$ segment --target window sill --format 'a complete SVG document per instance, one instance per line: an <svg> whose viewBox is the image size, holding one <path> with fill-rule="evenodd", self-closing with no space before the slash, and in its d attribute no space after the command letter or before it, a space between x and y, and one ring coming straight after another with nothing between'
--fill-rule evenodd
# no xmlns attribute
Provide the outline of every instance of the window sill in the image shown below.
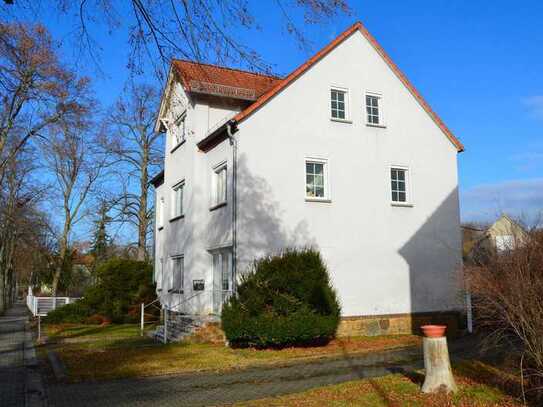
<svg viewBox="0 0 543 407"><path fill-rule="evenodd" d="M225 202L222 202L212 206L209 209L209 211L213 211L222 207L225 207L227 204L226 200Z"/></svg>
<svg viewBox="0 0 543 407"><path fill-rule="evenodd" d="M186 139L184 139L170 150L170 153L173 153L179 148L186 142Z"/></svg>
<svg viewBox="0 0 543 407"><path fill-rule="evenodd" d="M391 206L398 207L413 207L414 205L414 204L406 202L391 202Z"/></svg>
<svg viewBox="0 0 543 407"><path fill-rule="evenodd" d="M181 289L171 289L167 291L169 292L167 293L174 294L182 294L185 292Z"/></svg>
<svg viewBox="0 0 543 407"><path fill-rule="evenodd" d="M325 198L314 198L306 197L305 200L307 202L312 202L327 203L331 203L332 201L331 199Z"/></svg>
<svg viewBox="0 0 543 407"><path fill-rule="evenodd" d="M352 120L346 119L336 118L332 118L331 116L330 120L336 122L346 123L351 124L353 123Z"/></svg>
<svg viewBox="0 0 543 407"><path fill-rule="evenodd" d="M367 127L382 128L386 128L386 125L381 124L377 124L367 123L366 124Z"/></svg>
<svg viewBox="0 0 543 407"><path fill-rule="evenodd" d="M173 222L179 220L179 219L183 219L185 217L184 213L183 215L181 215L174 217L169 220L169 222Z"/></svg>

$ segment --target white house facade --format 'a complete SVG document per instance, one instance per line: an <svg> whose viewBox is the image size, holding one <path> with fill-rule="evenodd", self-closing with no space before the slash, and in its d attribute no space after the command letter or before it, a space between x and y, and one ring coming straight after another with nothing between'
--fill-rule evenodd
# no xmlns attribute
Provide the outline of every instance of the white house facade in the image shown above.
<svg viewBox="0 0 543 407"><path fill-rule="evenodd" d="M164 171L156 177L155 277L162 306L179 313L219 316L222 302L231 294L240 275L248 270L254 259L292 247L313 246L322 252L341 302L345 322L341 332L348 334L377 334L409 331L416 322L445 318L461 310L458 273L461 265L461 238L458 197L457 154L464 149L362 25L358 22L286 78L277 78L184 61L174 61L160 109L157 129L166 132Z"/></svg>

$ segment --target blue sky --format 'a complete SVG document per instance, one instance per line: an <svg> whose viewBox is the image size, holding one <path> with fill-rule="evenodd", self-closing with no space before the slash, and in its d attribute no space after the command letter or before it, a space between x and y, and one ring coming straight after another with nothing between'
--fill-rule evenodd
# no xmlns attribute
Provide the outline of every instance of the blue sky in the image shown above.
<svg viewBox="0 0 543 407"><path fill-rule="evenodd" d="M266 8L274 2L254 1L254 13L262 28L259 32L240 32L240 37L259 52L281 75L290 72L356 20L361 20L466 147L466 151L459 156L459 171L462 220L490 220L503 210L517 216L533 218L543 205L543 6L543 1L527 1L512 3L508 1L431 1L351 1L352 15L339 17L329 24L304 27L313 45L311 52L303 52L281 26L279 14ZM128 75L127 66L126 26L109 35L103 27L95 26L90 29L98 44L102 45L101 60L104 74L94 78L94 84L98 97L105 106L112 103L121 91ZM74 57L68 41L71 28L55 16L49 16L44 22L58 39L66 40L63 50L68 58ZM96 71L87 63L80 66L82 71L95 77Z"/></svg>

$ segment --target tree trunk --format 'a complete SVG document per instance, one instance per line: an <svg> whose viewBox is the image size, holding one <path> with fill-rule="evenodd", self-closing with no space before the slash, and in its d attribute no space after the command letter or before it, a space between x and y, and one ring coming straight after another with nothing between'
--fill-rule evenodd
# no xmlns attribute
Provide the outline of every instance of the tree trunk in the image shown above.
<svg viewBox="0 0 543 407"><path fill-rule="evenodd" d="M422 388L422 392L427 393L433 393L443 390L447 392L457 392L457 387L452 372L449 357L447 343L447 337L423 337L424 364L426 372L425 380Z"/></svg>
<svg viewBox="0 0 543 407"><path fill-rule="evenodd" d="M3 262L3 247L0 247L0 316L5 310L5 291L4 286L5 270Z"/></svg>
<svg viewBox="0 0 543 407"><path fill-rule="evenodd" d="M66 222L63 232L63 234L60 240L59 254L59 258L57 263L53 277L52 288L52 296L56 297L57 293L58 287L64 266L66 258L67 252L67 245L69 230L68 222Z"/></svg>
<svg viewBox="0 0 543 407"><path fill-rule="evenodd" d="M138 213L138 237L137 260L144 261L147 259L147 249L146 245L147 241L148 217L147 215L148 197L149 186L148 173L149 147L144 145L143 158L141 166L140 191L140 195Z"/></svg>

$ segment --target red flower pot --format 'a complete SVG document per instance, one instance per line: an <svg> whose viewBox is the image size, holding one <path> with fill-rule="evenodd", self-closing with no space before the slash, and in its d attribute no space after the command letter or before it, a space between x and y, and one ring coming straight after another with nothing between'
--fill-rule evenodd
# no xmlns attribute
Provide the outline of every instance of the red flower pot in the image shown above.
<svg viewBox="0 0 543 407"><path fill-rule="evenodd" d="M421 328L424 335L425 336L431 338L435 338L442 337L446 334L445 333L447 326L445 325L422 325Z"/></svg>

